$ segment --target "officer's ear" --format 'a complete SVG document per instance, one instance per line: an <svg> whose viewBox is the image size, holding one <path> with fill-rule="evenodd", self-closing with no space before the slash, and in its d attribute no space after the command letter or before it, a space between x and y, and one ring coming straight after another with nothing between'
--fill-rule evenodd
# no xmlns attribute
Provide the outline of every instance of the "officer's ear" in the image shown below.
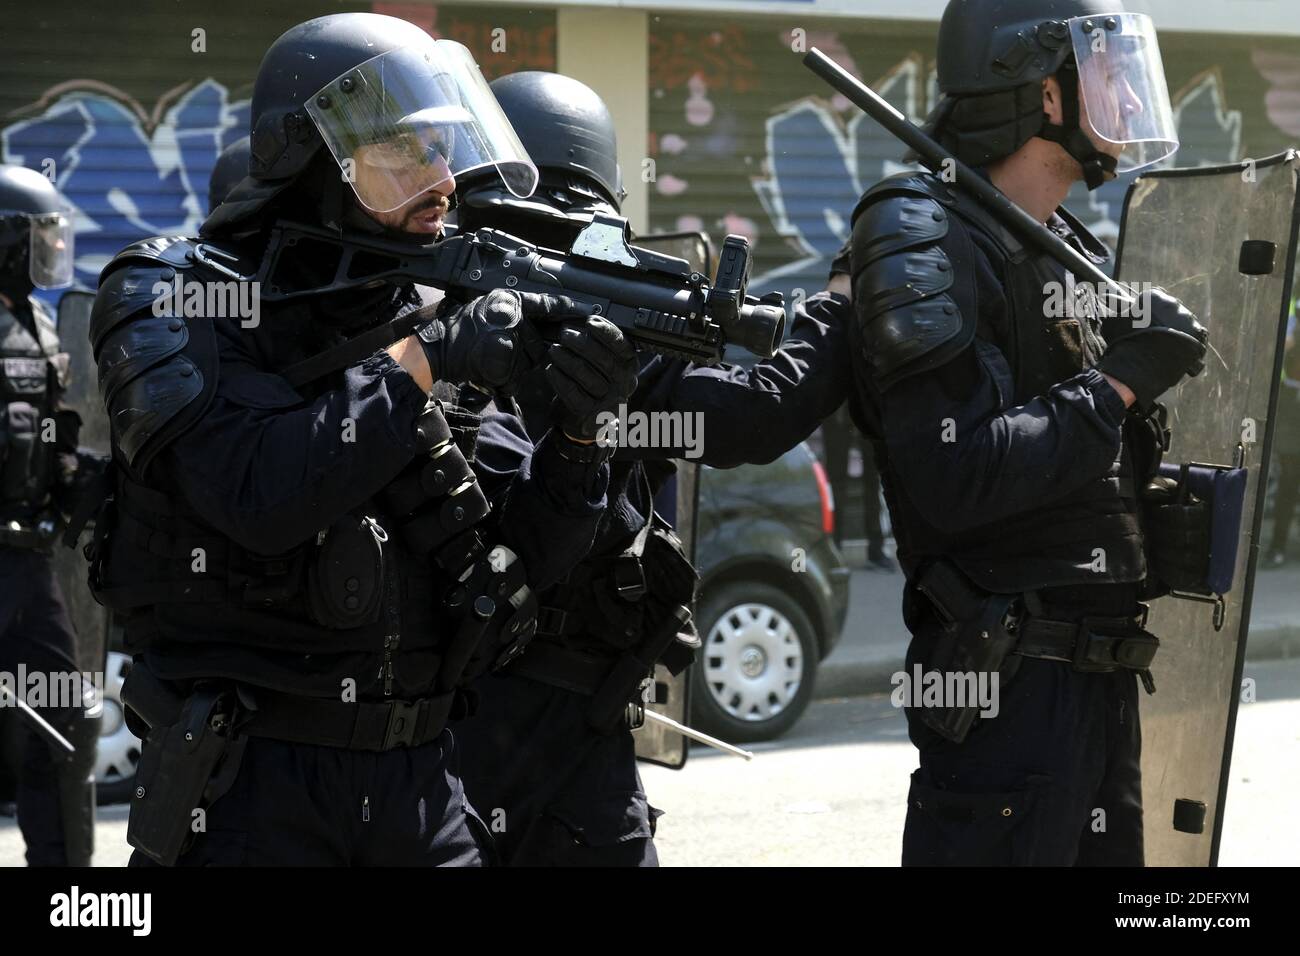
<svg viewBox="0 0 1300 956"><path fill-rule="evenodd" d="M1050 124L1060 126L1063 122L1063 109L1060 84L1056 76L1049 76L1042 81L1043 107L1043 112Z"/></svg>

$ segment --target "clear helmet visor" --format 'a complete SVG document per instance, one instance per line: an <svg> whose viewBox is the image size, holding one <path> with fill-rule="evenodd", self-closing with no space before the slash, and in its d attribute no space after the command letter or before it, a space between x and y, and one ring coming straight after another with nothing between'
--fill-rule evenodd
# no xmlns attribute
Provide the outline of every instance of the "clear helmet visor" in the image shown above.
<svg viewBox="0 0 1300 956"><path fill-rule="evenodd" d="M1117 172L1123 173L1156 164L1173 154L1179 145L1159 48L1152 20L1144 14L1118 13L1075 18L1068 21L1078 70L1081 93L1081 125L1101 151L1117 158Z"/></svg>
<svg viewBox="0 0 1300 956"><path fill-rule="evenodd" d="M30 233L29 268L31 281L37 289L54 289L71 285L74 277L74 232L71 218L61 212L30 217Z"/></svg>
<svg viewBox="0 0 1300 956"><path fill-rule="evenodd" d="M452 179L486 167L495 169L512 194L522 198L532 194L539 175L466 47L453 41L429 39L428 43L388 51L344 73L323 88L304 105L360 202L374 212L391 212L431 189L449 193Z"/></svg>

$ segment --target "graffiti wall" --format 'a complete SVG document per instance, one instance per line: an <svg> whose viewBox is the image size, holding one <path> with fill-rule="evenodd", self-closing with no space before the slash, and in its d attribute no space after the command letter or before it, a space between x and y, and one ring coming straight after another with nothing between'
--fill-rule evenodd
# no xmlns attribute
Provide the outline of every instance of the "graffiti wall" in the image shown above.
<svg viewBox="0 0 1300 956"><path fill-rule="evenodd" d="M274 5L228 0L220 24L168 0L140 0L138 14L122 19L106 8L88 12L67 0L53 0L6 17L13 34L41 38L0 63L0 158L50 173L72 203L78 230L77 281L90 288L100 268L120 247L143 236L194 231L203 218L207 179L219 150L246 130L253 78L263 51L280 32L301 19L331 11L365 9L397 15L470 46L489 78L517 69L554 69L556 18L552 9L455 4L290 2ZM864 188L903 167L899 145L799 65L799 50L820 46L916 121L923 118L934 101L933 24L807 19L798 27L790 17L649 15L650 209L653 230L704 229L717 239L729 232L748 236L756 247L756 288L815 291L824 281L827 261L848 234L850 211ZM1300 56L1283 39L1184 35L1161 39L1183 143L1177 162L1194 165L1263 156L1300 141ZM1071 198L1072 209L1105 238L1115 236L1126 182L1119 180L1090 195L1078 190ZM76 25L68 30L50 30L51 23Z"/></svg>
<svg viewBox="0 0 1300 956"><path fill-rule="evenodd" d="M801 66L799 52L815 45L874 88L912 120L920 122L934 103L933 26L827 20L807 31L779 18L720 19L699 16L651 17L650 154L654 160L651 207L653 229L703 229L718 237L732 231L749 237L756 252L754 289L813 292L824 286L829 261L849 234L849 215L862 192L878 180L904 168L900 144ZM1161 41L1183 147L1177 157L1179 166L1221 163L1268 155L1300 141L1300 55L1272 40L1175 35ZM1127 177L1089 194L1080 186L1070 197L1069 207L1105 239L1116 237Z"/></svg>
<svg viewBox="0 0 1300 956"><path fill-rule="evenodd" d="M227 144L247 134L253 80L263 52L282 31L297 22L332 10L369 9L410 19L435 35L453 38L470 46L488 78L521 69L554 69L555 57L554 13L499 9L489 15L474 7L401 3L352 5L291 2L277 5L273 14L239 0L225 6L231 14L246 12L246 18L222 16L220 26L173 4L142 4L150 11L128 23L68 7L65 18L57 2L41 21L75 24L85 31L80 55L73 55L76 37L57 36L51 45L0 63L0 161L25 165L51 176L71 205L77 229L76 276L79 287L94 288L101 268L123 245L150 236L195 232L207 214L207 183L217 156ZM37 22L11 24L7 13L7 27L49 37Z"/></svg>

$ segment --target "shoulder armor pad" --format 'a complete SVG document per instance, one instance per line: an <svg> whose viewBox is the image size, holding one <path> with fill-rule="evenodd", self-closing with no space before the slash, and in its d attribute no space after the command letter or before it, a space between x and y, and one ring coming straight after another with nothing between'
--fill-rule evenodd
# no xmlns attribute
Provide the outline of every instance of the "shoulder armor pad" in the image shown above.
<svg viewBox="0 0 1300 956"><path fill-rule="evenodd" d="M120 252L105 268L91 315L90 338L98 366L99 390L110 420L114 445L132 471L140 475L159 451L192 425L206 411L216 387L218 365L216 336L212 321L206 317L190 318L172 315L170 291L178 276L195 268L191 240L159 238L136 243Z"/></svg>
<svg viewBox="0 0 1300 956"><path fill-rule="evenodd" d="M859 216L869 207L887 196L904 195L927 197L944 206L951 206L953 202L952 192L946 184L932 174L921 172L904 172L887 177L877 183L865 192L855 207L851 216L851 222L855 224Z"/></svg>
<svg viewBox="0 0 1300 956"><path fill-rule="evenodd" d="M927 197L969 226L978 229L992 240L1008 259L1020 259L1026 254L1023 243L994 217L979 201L930 172L905 172L883 179L864 194L852 213L852 223L870 206L887 197L896 196Z"/></svg>
<svg viewBox="0 0 1300 956"><path fill-rule="evenodd" d="M927 192L916 189L881 188L892 181L887 180L866 195L855 211L852 252L855 313L860 324L864 351L878 387L885 390L904 377L943 365L969 346L975 334L976 316L963 316L957 300L950 292L957 281L973 283L973 275L959 276L942 243L949 235L952 217L947 209ZM960 227L950 241L970 249L970 239Z"/></svg>
<svg viewBox="0 0 1300 956"><path fill-rule="evenodd" d="M170 285L178 273L194 268L193 250L197 244L182 237L156 237L131 244L116 254L101 272L99 290L91 313L90 334L92 345L97 351L104 337L122 321L144 308L151 308L161 295L161 288L155 288L158 283Z"/></svg>

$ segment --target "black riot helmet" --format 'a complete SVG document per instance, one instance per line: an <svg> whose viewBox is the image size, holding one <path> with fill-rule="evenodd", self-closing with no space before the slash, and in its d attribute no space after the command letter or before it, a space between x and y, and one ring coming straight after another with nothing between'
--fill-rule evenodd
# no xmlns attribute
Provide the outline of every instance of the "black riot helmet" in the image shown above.
<svg viewBox="0 0 1300 956"><path fill-rule="evenodd" d="M543 71L523 71L498 78L489 86L539 172L539 186L531 198L514 196L491 170L462 179L458 221L461 228L494 227L545 245L566 245L595 212L618 214L624 196L614 123L608 107L594 90L574 78Z"/></svg>
<svg viewBox="0 0 1300 956"><path fill-rule="evenodd" d="M250 141L249 137L245 136L229 144L218 156L209 180L208 203L209 214L219 206L230 192L249 175Z"/></svg>
<svg viewBox="0 0 1300 956"><path fill-rule="evenodd" d="M941 19L938 43L938 86L942 97L927 122L928 130L961 160L978 166L1004 159L1035 135L1058 143L1082 166L1089 189L1095 189L1114 173L1131 171L1161 161L1178 146L1155 31L1148 16L1125 12L1121 0L950 0ZM1063 123L1049 124L1042 111L1041 81L1056 75L1062 90ZM1087 133L1092 132L1104 145L1100 150Z"/></svg>
<svg viewBox="0 0 1300 956"><path fill-rule="evenodd" d="M73 278L74 237L72 222L64 200L46 176L25 166L0 165L0 290L14 298L25 298L34 288L51 289L70 285Z"/></svg>
<svg viewBox="0 0 1300 956"><path fill-rule="evenodd" d="M368 13L343 13L316 18L289 29L270 46L258 70L252 101L248 178L234 189L202 228L207 235L259 213L280 192L302 180L303 192L318 196L324 206L337 205L338 183L346 183L358 203L376 212L389 212L461 175L490 165L516 195L528 195L536 185L536 171L497 105L468 49L452 40L435 40L420 27L398 18Z"/></svg>

